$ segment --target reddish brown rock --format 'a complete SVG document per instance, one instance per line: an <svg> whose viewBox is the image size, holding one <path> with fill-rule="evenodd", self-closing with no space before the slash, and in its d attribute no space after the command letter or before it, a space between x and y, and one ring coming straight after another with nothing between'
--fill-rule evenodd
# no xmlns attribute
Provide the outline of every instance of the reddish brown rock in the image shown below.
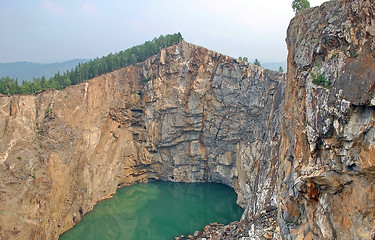
<svg viewBox="0 0 375 240"><path fill-rule="evenodd" d="M374 195L373 188L375 181L374 163L375 129L374 93L375 79L375 55L373 49L375 45L375 17L375 1L364 1L330 1L319 7L303 11L292 20L288 30L287 42L289 51L288 60L287 86L285 96L282 131L281 164L279 172L279 216L278 220L282 236L288 239L374 239L375 229L371 222L375 221Z"/></svg>
<svg viewBox="0 0 375 240"><path fill-rule="evenodd" d="M153 180L196 182L207 181L224 183L236 190L239 204L245 208L242 220L225 225L211 224L188 238L196 239L374 239L375 201L375 150L375 62L375 2L371 0L343 0L324 3L321 7L304 10L291 21L286 39L289 51L286 87L283 75L184 42L166 49L142 63L113 72L61 91L46 91L38 95L0 96L0 239L57 239L60 234L70 228L100 200L110 197L118 188L138 182ZM146 83L142 79L152 79Z"/></svg>
<svg viewBox="0 0 375 240"><path fill-rule="evenodd" d="M135 66L131 66L96 78L60 91L49 90L35 96L29 95L0 97L0 173L2 177L0 197L0 239L57 239L59 235L73 226L100 200L110 197L118 188L135 183L158 179L169 181L198 182L208 181L224 183L235 189L239 196L239 203L253 214L263 209L264 203L270 202L275 191L276 172L272 162L276 161L278 142L273 140L280 132L281 98L284 81L282 74L250 64L184 42L166 49L159 54ZM254 190L264 191L264 195L257 195ZM144 83L145 76L152 80Z"/></svg>

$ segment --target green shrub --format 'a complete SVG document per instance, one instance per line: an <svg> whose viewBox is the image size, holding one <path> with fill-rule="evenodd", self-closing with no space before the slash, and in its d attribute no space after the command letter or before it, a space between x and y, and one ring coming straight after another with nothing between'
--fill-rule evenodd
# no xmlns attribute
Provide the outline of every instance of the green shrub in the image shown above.
<svg viewBox="0 0 375 240"><path fill-rule="evenodd" d="M330 89L332 88L331 83L322 73L317 73L319 74L312 74L313 79L312 82L317 85Z"/></svg>
<svg viewBox="0 0 375 240"><path fill-rule="evenodd" d="M143 83L145 84L151 80L151 77L143 77L142 80Z"/></svg>

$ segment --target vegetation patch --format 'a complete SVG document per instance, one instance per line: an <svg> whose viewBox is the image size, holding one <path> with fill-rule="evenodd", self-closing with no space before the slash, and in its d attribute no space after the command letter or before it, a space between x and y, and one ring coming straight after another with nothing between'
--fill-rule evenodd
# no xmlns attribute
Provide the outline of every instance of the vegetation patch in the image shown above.
<svg viewBox="0 0 375 240"><path fill-rule="evenodd" d="M312 74L313 79L312 80L313 83L320 86L330 89L332 88L331 83L322 73L317 73L319 74Z"/></svg>
<svg viewBox="0 0 375 240"><path fill-rule="evenodd" d="M147 81L148 83L151 79L151 77L143 77L142 80L143 83L146 84L147 84Z"/></svg>
<svg viewBox="0 0 375 240"><path fill-rule="evenodd" d="M179 33L163 36L162 34L159 38L155 38L151 41L148 41L141 45L138 45L123 51L113 54L111 53L107 56L93 59L85 63L80 63L73 69L64 73L57 72L54 77L53 77L48 80L44 77L40 78L34 78L32 82L23 81L20 85L17 79L13 79L9 77L0 78L0 93L6 95L21 94L25 93L30 94L35 94L43 91L47 89L63 89L71 85L75 85L87 80L103 74L108 73L127 66L141 62L158 53L162 49L176 44L182 41L184 37Z"/></svg>
<svg viewBox="0 0 375 240"><path fill-rule="evenodd" d="M347 52L347 57L352 58L358 58L358 54L356 49L351 48L351 50L350 48Z"/></svg>
<svg viewBox="0 0 375 240"><path fill-rule="evenodd" d="M328 89L332 89L332 83L326 78L322 72L322 69L321 64L322 63L318 62L315 67L315 71L314 69L311 74L312 78L312 82L316 85L321 86Z"/></svg>
<svg viewBox="0 0 375 240"><path fill-rule="evenodd" d="M296 14L301 11L305 9L310 8L310 4L308 0L293 0L292 5L293 10Z"/></svg>

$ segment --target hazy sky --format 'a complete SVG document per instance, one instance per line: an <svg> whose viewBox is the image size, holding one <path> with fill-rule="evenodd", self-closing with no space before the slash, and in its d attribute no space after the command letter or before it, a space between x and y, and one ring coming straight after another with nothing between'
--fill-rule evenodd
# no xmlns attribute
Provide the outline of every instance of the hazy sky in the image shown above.
<svg viewBox="0 0 375 240"><path fill-rule="evenodd" d="M111 52L117 52L152 39L162 34L181 32L186 41L220 52L233 57L247 56L251 61L256 58L263 62L285 61L287 53L285 43L286 30L290 20L294 15L291 6L292 0L131 0L32 0L0 0L0 63L19 61L46 62L62 61L77 58L93 58L107 55ZM324 0L310 0L312 7L321 4Z"/></svg>

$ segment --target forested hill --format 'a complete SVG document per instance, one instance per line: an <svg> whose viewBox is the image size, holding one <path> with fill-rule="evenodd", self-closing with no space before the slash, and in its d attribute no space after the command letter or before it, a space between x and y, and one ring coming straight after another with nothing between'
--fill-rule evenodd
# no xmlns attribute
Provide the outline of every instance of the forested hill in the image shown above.
<svg viewBox="0 0 375 240"><path fill-rule="evenodd" d="M44 63L22 62L0 63L0 77L4 77L8 76L15 79L21 80L31 81L35 78L39 78L44 77L48 79L52 77L58 72L65 72L68 70L74 69L78 63L88 62L88 59L74 59L68 61L52 63Z"/></svg>
<svg viewBox="0 0 375 240"><path fill-rule="evenodd" d="M0 78L0 93L7 95L30 93L34 94L42 91L46 89L62 89L68 86L77 84L100 75L137 63L141 62L158 53L162 49L176 44L182 41L184 37L179 33L163 36L162 34L159 38L155 38L151 41L147 41L143 44L135 46L123 51L98 58L93 59L85 63L79 63L74 69L62 73L58 72L52 77L47 80L47 77L35 78L32 82L24 81L20 84L17 79L9 77L4 77Z"/></svg>

